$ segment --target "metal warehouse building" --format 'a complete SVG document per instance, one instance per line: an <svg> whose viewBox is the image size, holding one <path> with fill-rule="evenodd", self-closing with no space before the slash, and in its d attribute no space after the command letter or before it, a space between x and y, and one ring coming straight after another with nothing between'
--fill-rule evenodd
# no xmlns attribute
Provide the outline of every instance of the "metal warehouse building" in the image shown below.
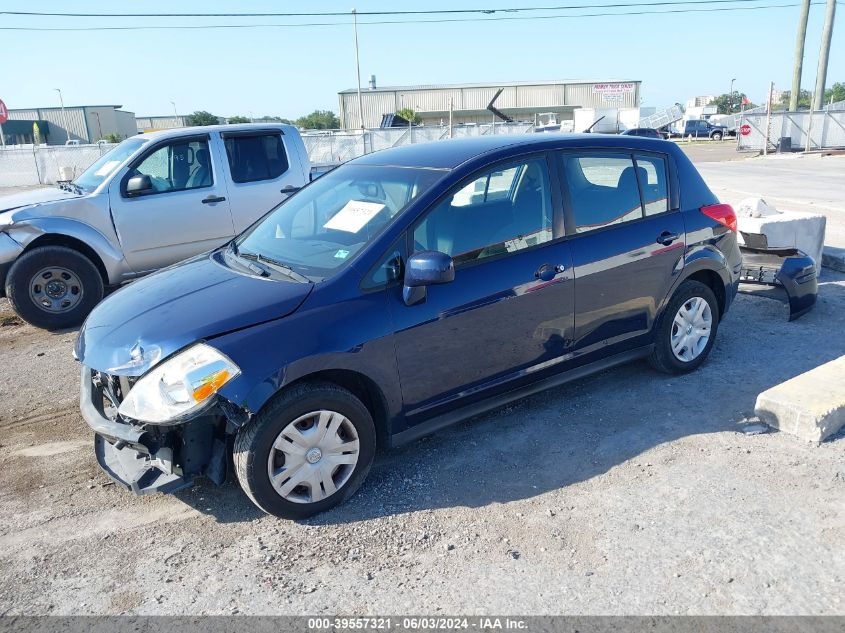
<svg viewBox="0 0 845 633"><path fill-rule="evenodd" d="M82 143L94 143L110 134L115 134L122 139L136 134L135 116L133 112L123 111L120 105L90 105L88 106L73 106L9 110L9 121L2 126L8 144L30 144L35 142L33 124L37 124L40 142L50 145L64 145L67 140L76 140Z"/></svg>
<svg viewBox="0 0 845 633"><path fill-rule="evenodd" d="M536 81L447 85L397 86L381 87L375 86L375 77L371 77L369 88L362 87L363 125L368 128L379 127L383 116L404 108L412 108L426 125L448 123L450 102L454 124L490 123L493 114L486 108L500 88L502 91L493 105L497 110L515 121L535 122L536 117L542 114L555 113L560 121L572 120L574 110L580 108L634 108L639 106L641 81L633 80L584 81L580 80ZM342 90L338 95L341 126L348 129L360 127L359 110L357 88Z"/></svg>

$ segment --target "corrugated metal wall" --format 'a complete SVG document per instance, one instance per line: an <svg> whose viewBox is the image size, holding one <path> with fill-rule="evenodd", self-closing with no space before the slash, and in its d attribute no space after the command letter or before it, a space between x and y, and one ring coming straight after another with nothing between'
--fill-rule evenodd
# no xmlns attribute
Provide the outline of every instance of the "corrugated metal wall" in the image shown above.
<svg viewBox="0 0 845 633"><path fill-rule="evenodd" d="M372 91L362 87L361 95L363 103L365 127L378 127L383 115L394 112L404 106L420 112L444 112L448 110L451 97L454 110L485 109L499 87L505 88L495 104L502 108L537 108L537 113L544 112L550 107L566 105L584 107L638 107L640 82L609 82L605 83L538 84L465 87L427 87ZM341 125L349 130L360 126L357 92L338 94Z"/></svg>
<svg viewBox="0 0 845 633"><path fill-rule="evenodd" d="M50 128L47 143L51 145L63 145L66 140L78 140L84 143L89 142L88 131L83 107L65 107L63 117L61 108L43 108L27 110L9 110L9 118L17 120L47 120Z"/></svg>

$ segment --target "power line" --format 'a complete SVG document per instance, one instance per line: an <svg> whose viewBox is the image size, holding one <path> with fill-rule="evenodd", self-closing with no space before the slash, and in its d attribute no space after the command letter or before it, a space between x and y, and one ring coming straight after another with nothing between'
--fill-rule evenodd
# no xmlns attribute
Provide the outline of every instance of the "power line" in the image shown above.
<svg viewBox="0 0 845 633"><path fill-rule="evenodd" d="M746 11L797 7L797 3L732 7L676 9L662 11L646 10L642 11L566 14L539 16L519 16L452 18L421 20L384 20L359 22L359 25L439 24L446 23L507 21L514 20L541 20L598 17L681 14L690 13ZM336 26L349 26L349 21L335 21L333 22L321 22L274 24L218 24L196 25L148 25L85 27L0 27L0 31L37 31L60 32L165 30L245 29L266 28L290 28ZM699 4L710 4L715 2L758 1L763 0L704 0ZM668 3L671 4L692 4L692 2ZM825 4L818 1L810 3L814 5ZM605 7L610 5L594 5Z"/></svg>
<svg viewBox="0 0 845 633"><path fill-rule="evenodd" d="M763 0L662 0L650 2L636 2L605 4L588 4L523 7L421 10L356 11L358 16L440 15L449 14L478 14L491 15L497 13L508 13L586 9L599 9L633 7L651 7L675 5L686 5L759 2ZM12 11L0 10L0 15L35 17L119 18L126 17L168 18L175 17L332 17L351 16L351 12L240 12L218 13L97 13Z"/></svg>

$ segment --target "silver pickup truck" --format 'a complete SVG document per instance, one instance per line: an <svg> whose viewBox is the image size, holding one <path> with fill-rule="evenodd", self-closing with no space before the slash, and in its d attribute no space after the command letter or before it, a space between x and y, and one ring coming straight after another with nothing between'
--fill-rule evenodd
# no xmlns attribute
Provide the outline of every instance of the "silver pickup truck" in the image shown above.
<svg viewBox="0 0 845 633"><path fill-rule="evenodd" d="M220 245L238 234L310 180L310 166L304 144L295 127L279 124L248 124L186 128L144 134L127 139L100 158L72 182L0 198L0 295L5 294L16 312L30 324L52 330L78 325L103 296L105 287L118 285Z"/></svg>

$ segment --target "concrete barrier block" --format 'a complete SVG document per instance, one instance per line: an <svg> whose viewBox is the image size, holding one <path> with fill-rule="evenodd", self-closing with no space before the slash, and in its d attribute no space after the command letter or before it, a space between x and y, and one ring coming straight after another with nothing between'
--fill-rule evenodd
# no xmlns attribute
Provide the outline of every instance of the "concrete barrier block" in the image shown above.
<svg viewBox="0 0 845 633"><path fill-rule="evenodd" d="M794 211L784 211L776 214L757 217L738 217L738 229L744 232L762 234L766 236L768 245L772 247L790 247L797 248L813 258L816 263L816 269L818 274L821 268L824 243L826 220L825 216L818 214Z"/></svg>
<svg viewBox="0 0 845 633"><path fill-rule="evenodd" d="M831 246L825 246L823 252L822 261L822 265L827 268L841 272L845 272L845 249Z"/></svg>
<svg viewBox="0 0 845 633"><path fill-rule="evenodd" d="M822 365L767 390L758 395L755 407L755 414L763 421L775 428L811 442L820 442L840 430L845 424L845 355L835 360Z"/></svg>

